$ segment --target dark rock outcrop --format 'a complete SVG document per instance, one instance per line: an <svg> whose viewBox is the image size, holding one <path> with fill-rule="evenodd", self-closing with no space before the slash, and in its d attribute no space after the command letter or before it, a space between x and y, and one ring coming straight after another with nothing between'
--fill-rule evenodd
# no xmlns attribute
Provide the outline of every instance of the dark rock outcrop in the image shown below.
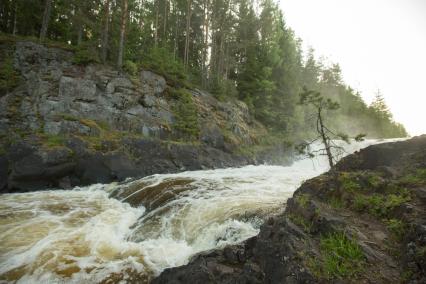
<svg viewBox="0 0 426 284"><path fill-rule="evenodd" d="M426 283L426 203L425 199L426 177L426 135L404 141L371 146L345 158L338 163L335 170L305 182L288 201L284 212L270 218L262 225L259 235L248 240L242 244L197 255L185 266L167 269L154 279L152 283L366 283ZM354 252L360 250L360 255L356 256ZM338 241L333 243L329 239Z"/></svg>
<svg viewBox="0 0 426 284"><path fill-rule="evenodd" d="M169 173L207 168L232 167L244 165L252 162L246 158L230 154L206 145L192 145L172 143L149 139L136 138L132 139L128 138L121 141L121 147L113 151L101 152L90 149L88 144L74 136L65 146L45 147L35 141L22 141L13 145L5 156L0 157L0 187L3 192L17 192L38 190L46 188L69 188L79 185L87 185L97 183L109 183L113 181L120 181L130 177L137 178L159 173Z"/></svg>

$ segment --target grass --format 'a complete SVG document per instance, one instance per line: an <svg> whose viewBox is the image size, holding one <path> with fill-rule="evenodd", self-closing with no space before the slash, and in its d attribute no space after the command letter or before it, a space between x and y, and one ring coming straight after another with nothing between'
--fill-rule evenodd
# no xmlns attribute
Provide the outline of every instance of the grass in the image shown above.
<svg viewBox="0 0 426 284"><path fill-rule="evenodd" d="M296 196L295 195L295 200L299 206L303 207L301 208L306 208L310 199L310 196L307 194L300 194Z"/></svg>
<svg viewBox="0 0 426 284"><path fill-rule="evenodd" d="M425 185L426 183L426 169L418 169L413 173L411 173L406 175L399 179L399 183L403 185L410 186L418 186Z"/></svg>
<svg viewBox="0 0 426 284"><path fill-rule="evenodd" d="M324 276L329 279L334 278L346 278L355 276L364 270L363 269L365 263L365 258L363 253L358 244L354 241L348 238L344 232L335 232L326 236L322 236L320 240L320 250L323 258L322 269L321 269Z"/></svg>
<svg viewBox="0 0 426 284"><path fill-rule="evenodd" d="M312 222L310 222L306 220L301 216L292 214L290 214L289 217L290 220L295 224L301 227L302 227L305 232L310 233L312 230L312 226L313 226Z"/></svg>
<svg viewBox="0 0 426 284"><path fill-rule="evenodd" d="M404 235L406 232L406 226L403 222L403 221L396 219L390 219L386 221L386 224L389 231L392 232L395 237L396 240L400 241L403 239Z"/></svg>
<svg viewBox="0 0 426 284"><path fill-rule="evenodd" d="M336 209L340 209L344 207L344 203L340 198L336 197L335 198L334 196L329 199L329 203L331 207Z"/></svg>
<svg viewBox="0 0 426 284"><path fill-rule="evenodd" d="M411 200L411 198L404 194L393 194L383 195L375 194L368 196L360 194L359 195L355 195L352 206L353 209L360 212L365 211L372 215L380 218L389 217L390 212L395 208Z"/></svg>
<svg viewBox="0 0 426 284"><path fill-rule="evenodd" d="M350 192L355 192L360 190L362 188L361 187L355 180L357 177L350 173L343 172L339 177L338 180L342 189L345 191Z"/></svg>

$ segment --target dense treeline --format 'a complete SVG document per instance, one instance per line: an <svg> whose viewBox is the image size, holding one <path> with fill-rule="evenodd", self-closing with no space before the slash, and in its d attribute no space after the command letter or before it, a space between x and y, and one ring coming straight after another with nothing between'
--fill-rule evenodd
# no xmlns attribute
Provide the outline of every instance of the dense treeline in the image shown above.
<svg viewBox="0 0 426 284"><path fill-rule="evenodd" d="M172 82L188 82L208 90L220 99L239 99L245 101L256 118L271 129L288 133L308 134L309 117L305 116L305 110L297 105L298 95L304 86L317 90L340 103L341 111L332 120L336 128L343 127L357 132L364 131L370 136L390 137L405 136L406 132L400 124L395 124L381 96L371 106L367 106L356 92L342 82L339 65L327 66L314 58L313 50L303 57L300 41L286 25L282 13L275 2L269 0L2 0L0 4L0 29L3 33L37 37L40 41L51 40L60 41L76 47L80 64L95 61L113 64L131 73L140 67L149 68L166 76Z"/></svg>

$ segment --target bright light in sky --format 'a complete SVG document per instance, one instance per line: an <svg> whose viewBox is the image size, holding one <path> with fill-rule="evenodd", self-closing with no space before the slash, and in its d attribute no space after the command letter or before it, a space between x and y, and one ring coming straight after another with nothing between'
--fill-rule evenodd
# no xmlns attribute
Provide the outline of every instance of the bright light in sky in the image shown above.
<svg viewBox="0 0 426 284"><path fill-rule="evenodd" d="M393 114L396 121L403 123L410 134L414 135L426 133L426 0L280 0L280 5L284 13L286 22L304 42L304 49L311 45L314 49L317 57L325 56L333 62L340 64L345 82L360 92L366 102L370 103L379 88Z"/></svg>

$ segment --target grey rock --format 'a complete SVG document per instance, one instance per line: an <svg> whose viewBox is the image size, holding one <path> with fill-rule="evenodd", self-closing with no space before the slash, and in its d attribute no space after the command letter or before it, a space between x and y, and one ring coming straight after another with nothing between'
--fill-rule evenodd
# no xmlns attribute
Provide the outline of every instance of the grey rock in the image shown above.
<svg viewBox="0 0 426 284"><path fill-rule="evenodd" d="M146 94L152 93L157 95L163 93L166 87L166 82L165 78L154 73L150 71L144 70L140 72L140 75L143 92Z"/></svg>

